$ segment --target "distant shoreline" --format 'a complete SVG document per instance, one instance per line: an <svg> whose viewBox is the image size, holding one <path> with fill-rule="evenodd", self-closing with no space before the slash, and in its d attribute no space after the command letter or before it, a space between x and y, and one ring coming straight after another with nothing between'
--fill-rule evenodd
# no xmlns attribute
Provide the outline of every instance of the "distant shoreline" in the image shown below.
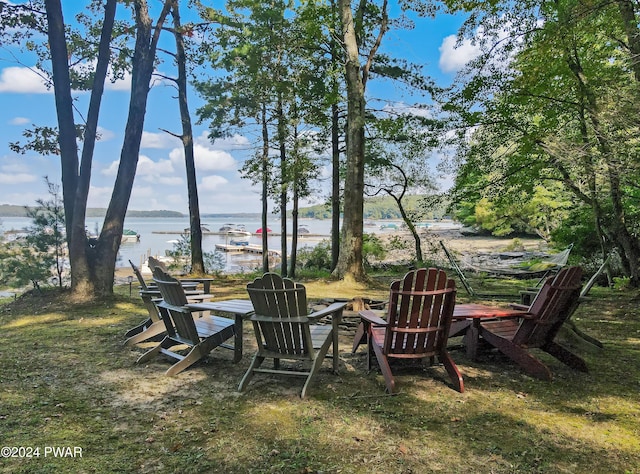
<svg viewBox="0 0 640 474"><path fill-rule="evenodd" d="M126 218L141 218L145 217L154 218L188 218L188 215L177 211L163 210L128 210L126 214ZM0 218L7 217L11 217L28 218L26 211L25 206L11 205L0 205ZM260 213L209 213L200 215L201 219L212 218L246 218L259 217ZM102 208L88 208L86 218L103 218L106 214L106 209ZM35 208L35 206L26 206L30 208Z"/></svg>

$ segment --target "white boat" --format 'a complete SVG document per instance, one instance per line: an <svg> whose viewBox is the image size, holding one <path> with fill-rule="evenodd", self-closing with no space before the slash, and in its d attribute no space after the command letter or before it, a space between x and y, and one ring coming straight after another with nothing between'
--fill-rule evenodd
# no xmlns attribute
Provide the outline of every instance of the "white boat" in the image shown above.
<svg viewBox="0 0 640 474"><path fill-rule="evenodd" d="M121 243L135 243L140 241L140 234L133 230L128 229L124 229L123 232L122 236Z"/></svg>
<svg viewBox="0 0 640 474"><path fill-rule="evenodd" d="M239 229L237 229L227 232L227 236L228 240L231 245L241 246L245 246L249 245L249 240L252 234L248 231Z"/></svg>
<svg viewBox="0 0 640 474"><path fill-rule="evenodd" d="M245 226L243 225L238 225L233 228L227 231L227 235L229 236L236 237L249 237L252 235L251 232L247 231Z"/></svg>
<svg viewBox="0 0 640 474"><path fill-rule="evenodd" d="M232 223L225 223L220 227L218 231L221 232L227 232L232 230L236 228L236 225Z"/></svg>

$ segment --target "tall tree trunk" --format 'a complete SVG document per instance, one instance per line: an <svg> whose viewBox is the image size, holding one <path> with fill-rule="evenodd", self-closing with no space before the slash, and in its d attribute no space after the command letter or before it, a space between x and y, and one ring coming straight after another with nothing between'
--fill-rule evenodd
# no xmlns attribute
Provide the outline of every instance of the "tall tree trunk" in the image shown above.
<svg viewBox="0 0 640 474"><path fill-rule="evenodd" d="M55 101L59 132L58 141L60 148L63 197L66 221L67 240L72 234L71 224L74 212L74 203L76 194L79 162L76 136L75 119L73 113L73 101L71 91L71 83L69 67L69 59L66 41L64 17L60 0L45 0L45 7L47 19L49 49L51 54L51 58Z"/></svg>
<svg viewBox="0 0 640 474"><path fill-rule="evenodd" d="M203 275L205 271L202 246L202 231L200 215L194 152L193 135L192 126L188 104L187 91L186 55L179 10L179 0L173 0L172 10L173 16L174 33L176 44L176 59L178 70L178 77L176 81L178 88L178 97L182 128L181 140L184 148L189 207L190 227L191 273L197 275Z"/></svg>
<svg viewBox="0 0 640 474"><path fill-rule="evenodd" d="M280 159L280 197L281 239L281 261L280 270L283 277L287 276L288 265L287 256L287 188L288 184L287 171L287 157L285 137L286 137L286 124L282 102L282 94L280 91L278 94L277 112L278 128L278 136Z"/></svg>
<svg viewBox="0 0 640 474"><path fill-rule="evenodd" d="M631 281L634 286L640 285L640 269L639 265L640 251L640 245L627 226L623 202L623 194L620 188L620 175L622 171L622 166L613 152L610 140L600 121L599 103L596 95L587 80L578 57L567 50L566 57L567 64L574 75L581 93L586 101L585 111L593 129L599 152L605 160L609 182L609 195L613 210L613 215L611 219L611 233L621 253L621 257Z"/></svg>
<svg viewBox="0 0 640 474"><path fill-rule="evenodd" d="M331 271L334 272L338 264L340 249L340 225L341 203L340 186L341 182L340 169L340 137L341 133L339 116L340 110L337 103L331 104L331 132L332 154L332 180L331 203ZM338 41L336 35L331 35L330 47L332 64L340 64L341 60L341 45ZM331 0L331 7L333 22L336 25L340 20L340 15L335 0ZM332 86L334 97L339 97L339 84L337 80L332 80Z"/></svg>
<svg viewBox="0 0 640 474"><path fill-rule="evenodd" d="M132 65L132 87L124 140L120 157L120 162L110 202L107 209L103 225L91 263L95 268L95 291L98 296L112 294L116 259L121 240L126 211L129 203L137 166L151 77L153 72L157 44L162 27L171 7L171 0L165 0L162 11L154 29L149 13L146 0L136 0L134 4L136 23L136 38L134 55Z"/></svg>
<svg viewBox="0 0 640 474"><path fill-rule="evenodd" d="M269 173L269 136L267 124L267 116L266 105L263 103L261 114L262 135L263 145L261 160L261 168L262 190L261 198L262 204L262 213L261 217L262 231L262 269L264 273L269 272L268 237L267 227L268 225L268 195Z"/></svg>
<svg viewBox="0 0 640 474"><path fill-rule="evenodd" d="M332 104L332 129L331 133L332 145L332 182L331 205L332 218L331 231L331 271L335 270L338 263L340 247L340 213L341 209L340 188L340 148L339 139L340 135L339 124L339 109L337 104Z"/></svg>
<svg viewBox="0 0 640 474"><path fill-rule="evenodd" d="M634 3L630 0L617 0L627 37L627 45L629 50L631 61L631 67L633 71L636 82L640 82L640 29L638 25Z"/></svg>
<svg viewBox="0 0 640 474"><path fill-rule="evenodd" d="M295 277L297 261L298 235L299 221L299 207L300 171L301 166L300 161L300 156L298 130L298 120L296 115L296 124L293 133L294 133L293 140L294 145L293 154L293 158L294 162L292 167L293 171L291 179L292 183L292 239L291 246L290 269L289 273L290 279Z"/></svg>
<svg viewBox="0 0 640 474"><path fill-rule="evenodd" d="M70 77L63 16L60 2L55 0L45 2L47 14L49 42L52 55L52 67L54 74L54 88L60 133L59 137L63 183L63 190L69 258L71 269L72 299L84 299L92 297L95 293L93 269L89 263L87 254L89 250L85 227L86 208L90 184L92 162L97 132L97 127L102 96L110 58L110 44L117 4L117 0L106 0L103 23L84 133L82 155L79 169L76 139L75 122L72 106Z"/></svg>
<svg viewBox="0 0 640 474"><path fill-rule="evenodd" d="M343 31L345 56L345 72L347 91L347 129L346 148L347 166L344 190L344 216L339 258L334 272L339 278L352 279L358 281L364 280L365 276L363 261L363 214L364 192L364 138L365 88L360 72L359 51L350 0L339 0L338 4L341 15L341 20Z"/></svg>

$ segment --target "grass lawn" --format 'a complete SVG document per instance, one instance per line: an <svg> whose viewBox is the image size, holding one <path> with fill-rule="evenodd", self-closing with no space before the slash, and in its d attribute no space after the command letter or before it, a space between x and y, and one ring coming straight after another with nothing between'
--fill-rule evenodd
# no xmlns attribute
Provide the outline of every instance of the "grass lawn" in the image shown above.
<svg viewBox="0 0 640 474"><path fill-rule="evenodd" d="M134 363L144 349L123 347L123 333L144 319L145 311L138 296L122 286L114 300L87 306L68 306L63 296L26 296L0 308L0 435L2 446L28 448L0 460L0 472L13 473L209 473L591 473L640 473L640 320L637 293L596 288L574 316L576 326L605 343L603 351L579 346L575 351L587 360L590 374L574 372L554 359L537 352L555 374L553 382L541 382L524 375L512 362L494 351L481 352L477 361L468 360L459 340L451 340L451 353L463 374L466 390L463 395L451 389L443 367L402 367L396 371L399 394L390 396L384 393L384 382L377 369L367 374L365 349L350 354L351 331L346 327L341 335L340 374L332 374L327 360L305 400L299 398L303 380L256 376L243 395L235 391L256 346L250 324L245 322L245 352L241 363L233 364L231 350L216 349L202 362L173 378L162 375L171 363L161 357L143 366ZM330 296L386 298L387 279L365 287L318 281L307 283L310 299ZM216 298L245 297L244 280L229 280L215 289ZM505 291L518 294L510 282L498 284ZM69 457L55 457L51 447L71 449L56 452ZM459 289L459 301L468 301L463 289Z"/></svg>

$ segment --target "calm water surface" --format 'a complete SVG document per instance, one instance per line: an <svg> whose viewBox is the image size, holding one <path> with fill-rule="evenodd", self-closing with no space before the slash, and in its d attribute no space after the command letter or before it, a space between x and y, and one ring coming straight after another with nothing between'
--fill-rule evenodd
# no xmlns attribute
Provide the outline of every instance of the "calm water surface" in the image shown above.
<svg viewBox="0 0 640 474"><path fill-rule="evenodd" d="M140 236L139 242L121 244L117 266L128 266L129 259L141 268L148 256L165 256L166 252L174 248L174 243L189 226L188 216L181 218L126 218L124 228L136 231ZM228 223L244 226L246 230L254 234L249 239L250 244L261 245L261 236L254 233L261 227L260 217L248 218L204 217L201 225L212 232L218 232L223 225ZM304 219L299 223L309 230L310 236L299 236L298 247L313 247L324 239L330 239L331 220ZM226 266L224 271L249 271L261 265L261 256L250 254L238 254L224 253ZM0 230L3 232L23 229L32 225L30 218L14 217L0 217ZM203 236L203 251L212 252L216 250L216 244L228 244L229 237L225 235L204 235ZM102 226L102 218L87 218L87 230L94 234ZM280 236L270 236L268 242L270 250L280 250ZM280 221L274 218L269 220L269 228L276 232L280 232ZM289 233L291 230L291 222L288 222ZM288 242L290 247L291 238Z"/></svg>
<svg viewBox="0 0 640 474"><path fill-rule="evenodd" d="M141 268L149 256L165 256L166 252L174 248L174 243L189 226L189 217L173 218L146 218L126 218L124 228L136 231L140 236L139 242L121 244L117 266L123 267L129 265L129 259ZM212 232L217 232L225 224L243 225L245 229L253 234L249 239L250 244L261 245L261 236L255 233L261 226L260 217L243 218L215 217L202 217L202 226ZM299 235L298 248L313 247L323 240L330 239L331 220L301 219L298 223L307 229L310 235ZM230 272L250 271L261 265L261 256L247 253L223 253L225 262L225 271ZM1 232L23 229L31 225L32 221L28 218L8 217L0 217L0 228ZM365 232L387 233L396 231L389 224L401 225L399 221L366 221ZM212 252L216 250L216 244L228 244L229 237L225 235L204 235L203 236L203 251ZM103 218L87 218L87 230L92 233L100 229ZM269 236L268 243L270 250L280 250L280 236ZM269 227L275 233L280 233L280 220L270 216ZM288 232L291 232L291 222L288 220ZM289 249L292 240L288 238ZM385 229L380 228L387 225Z"/></svg>

